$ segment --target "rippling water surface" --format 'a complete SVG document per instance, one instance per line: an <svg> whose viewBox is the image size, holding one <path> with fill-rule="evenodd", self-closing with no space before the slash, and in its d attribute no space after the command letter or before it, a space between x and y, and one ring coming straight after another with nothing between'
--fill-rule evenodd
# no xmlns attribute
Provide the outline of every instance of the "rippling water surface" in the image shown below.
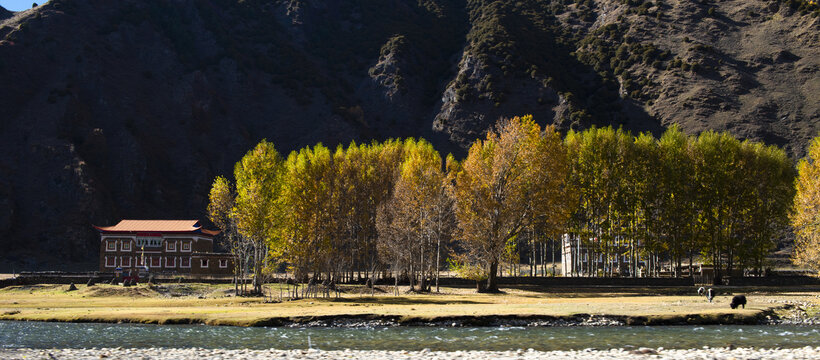
<svg viewBox="0 0 820 360"><path fill-rule="evenodd" d="M59 348L120 347L134 348L153 347L183 348L188 347L216 348L287 349L305 349L310 347L327 350L346 349L375 350L420 350L426 348L433 350L508 350L532 348L538 350L564 350L593 348L602 349L640 347L689 348L733 346L763 348L817 346L820 342L820 327L778 325L774 326L668 326L646 327L549 327L531 328L509 327L470 327L458 328L424 327L350 328L259 328L219 327L200 325L176 325L168 326L125 324L86 324L0 321L0 347Z"/></svg>

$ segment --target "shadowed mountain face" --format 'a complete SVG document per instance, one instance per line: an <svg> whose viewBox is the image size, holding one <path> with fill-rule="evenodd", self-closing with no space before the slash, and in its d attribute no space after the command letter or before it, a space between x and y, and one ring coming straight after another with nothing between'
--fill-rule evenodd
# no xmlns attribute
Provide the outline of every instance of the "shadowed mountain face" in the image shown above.
<svg viewBox="0 0 820 360"><path fill-rule="evenodd" d="M99 245L90 224L110 225L122 218L205 218L208 188L215 175L230 174L233 164L258 141L267 137L282 153L320 141L328 145L393 137L420 136L430 139L442 151L459 154L500 117L533 114L537 120L566 129L608 124L657 133L674 122L693 134L707 129L728 130L739 136L785 146L790 153L800 157L820 118L820 42L817 18L766 1L730 0L713 3L682 1L658 2L591 0L565 5L562 1L415 0L303 1L211 0L145 1L55 0L15 15L0 8L0 211L0 249L9 267L35 269L93 262Z"/></svg>
<svg viewBox="0 0 820 360"><path fill-rule="evenodd" d="M0 20L4 20L12 16L14 14L1 6L0 7Z"/></svg>

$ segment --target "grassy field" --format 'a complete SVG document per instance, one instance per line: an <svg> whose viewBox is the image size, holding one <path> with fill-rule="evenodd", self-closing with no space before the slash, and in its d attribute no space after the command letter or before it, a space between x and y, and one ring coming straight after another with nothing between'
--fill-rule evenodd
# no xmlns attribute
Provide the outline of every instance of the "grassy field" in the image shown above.
<svg viewBox="0 0 820 360"><path fill-rule="evenodd" d="M23 320L89 322L129 322L167 324L174 323L200 323L218 325L250 326L270 323L271 319L283 318L291 319L330 316L392 316L421 321L434 321L441 318L495 316L551 316L560 317L581 314L665 318L696 315L705 318L731 315L737 317L753 317L782 305L783 300L818 302L817 293L806 292L792 293L746 292L749 302L745 309L731 310L728 305L731 299L729 294L719 296L710 304L703 296L683 295L688 289L653 290L656 294L644 296L646 289L590 289L575 291L541 291L533 289L503 289L503 294L477 294L470 288L443 288L439 294L406 294L393 297L390 292L377 292L377 295L361 294L361 288L349 287L341 298L313 298L272 303L265 303L262 298L230 296L232 289L229 285L175 284L149 287L145 285L127 288L112 285L78 286L79 290L67 292L67 285L47 285L17 286L0 289L0 320ZM279 289L274 287L271 292L278 299Z"/></svg>

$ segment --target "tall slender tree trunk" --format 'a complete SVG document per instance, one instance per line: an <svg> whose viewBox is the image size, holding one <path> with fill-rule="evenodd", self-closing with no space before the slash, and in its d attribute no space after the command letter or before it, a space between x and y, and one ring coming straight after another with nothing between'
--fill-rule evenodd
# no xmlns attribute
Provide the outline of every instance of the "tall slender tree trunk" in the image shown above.
<svg viewBox="0 0 820 360"><path fill-rule="evenodd" d="M690 248L689 255L689 273L690 277L693 277L694 270L693 269L693 253Z"/></svg>
<svg viewBox="0 0 820 360"><path fill-rule="evenodd" d="M498 260L493 260L490 265L489 274L487 281L487 285L485 289L488 292L498 292L497 281L497 277L498 269L499 265Z"/></svg>
<svg viewBox="0 0 820 360"><path fill-rule="evenodd" d="M537 258L538 254L537 249L538 251L538 243L537 243L534 238L532 242L531 254L532 254L530 262L530 276L533 277L537 276L538 270Z"/></svg>
<svg viewBox="0 0 820 360"><path fill-rule="evenodd" d="M435 278L436 286L436 291L438 294L439 290L439 286L440 266L440 249L441 237L439 236L437 240L437 244L436 263L436 280Z"/></svg>
<svg viewBox="0 0 820 360"><path fill-rule="evenodd" d="M544 252L546 249L546 244L542 244L542 274L545 278L546 276L546 267L545 260L546 256L545 256ZM555 266L555 254L554 239L550 239L550 250L552 258L552 267L554 270ZM552 276L554 277L555 276L555 272L553 270ZM563 252L562 255L563 257Z"/></svg>
<svg viewBox="0 0 820 360"><path fill-rule="evenodd" d="M546 262L545 264L546 256L545 252L546 250L546 243L548 242L543 242L540 244L541 256L540 260L541 266L541 273L542 277L546 277ZM552 243L553 239L549 239L549 242ZM554 253L553 255L553 266L554 264Z"/></svg>
<svg viewBox="0 0 820 360"><path fill-rule="evenodd" d="M396 271L394 271L394 293L397 297L399 295L398 284L399 284L398 281L399 273Z"/></svg>
<svg viewBox="0 0 820 360"><path fill-rule="evenodd" d="M636 261L635 260L635 244L634 237L630 239L629 244L629 264L628 264L630 275L632 278L636 277L635 265Z"/></svg>
<svg viewBox="0 0 820 360"><path fill-rule="evenodd" d="M409 277L409 283L410 289L412 292L415 288L415 270L413 265L411 261L410 268L410 270L408 275Z"/></svg>

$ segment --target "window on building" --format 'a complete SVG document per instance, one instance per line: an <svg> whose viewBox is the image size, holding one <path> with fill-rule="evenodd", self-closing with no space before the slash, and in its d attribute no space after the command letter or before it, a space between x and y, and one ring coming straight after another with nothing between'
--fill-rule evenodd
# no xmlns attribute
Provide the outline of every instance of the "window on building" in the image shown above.
<svg viewBox="0 0 820 360"><path fill-rule="evenodd" d="M161 258L157 257L152 257L150 261L151 267L153 268L157 268L161 266Z"/></svg>
<svg viewBox="0 0 820 360"><path fill-rule="evenodd" d="M226 259L220 259L219 262L219 267L222 268L227 268L228 264L228 260Z"/></svg>
<svg viewBox="0 0 820 360"><path fill-rule="evenodd" d="M176 249L176 242L174 241L166 241L166 251L175 251Z"/></svg>
<svg viewBox="0 0 820 360"><path fill-rule="evenodd" d="M187 252L191 251L191 242L189 241L183 241L181 245L181 247L182 251Z"/></svg>
<svg viewBox="0 0 820 360"><path fill-rule="evenodd" d="M129 240L124 240L121 245L121 250L124 251L131 251L131 241Z"/></svg>
<svg viewBox="0 0 820 360"><path fill-rule="evenodd" d="M124 267L131 267L131 257L122 257L121 260L121 266Z"/></svg>
<svg viewBox="0 0 820 360"><path fill-rule="evenodd" d="M106 250L109 251L116 251L116 241L110 240L106 242Z"/></svg>
<svg viewBox="0 0 820 360"><path fill-rule="evenodd" d="M209 260L207 259L201 259L200 266L201 268L205 268L209 267Z"/></svg>
<svg viewBox="0 0 820 360"><path fill-rule="evenodd" d="M151 247L157 247L161 246L162 238L157 236L137 236L136 241L136 245L138 248Z"/></svg>
<svg viewBox="0 0 820 360"><path fill-rule="evenodd" d="M176 266L176 258L174 257L166 257L165 266L167 268L172 268Z"/></svg>
<svg viewBox="0 0 820 360"><path fill-rule="evenodd" d="M181 259L181 263L180 267L185 268L190 268L190 258L184 257L182 258Z"/></svg>
<svg viewBox="0 0 820 360"><path fill-rule="evenodd" d="M106 256L105 260L106 267L116 267L116 257L111 256L111 257Z"/></svg>
<svg viewBox="0 0 820 360"><path fill-rule="evenodd" d="M145 259L141 256L139 257L137 257L135 263L136 261L136 266L144 266L145 264Z"/></svg>

